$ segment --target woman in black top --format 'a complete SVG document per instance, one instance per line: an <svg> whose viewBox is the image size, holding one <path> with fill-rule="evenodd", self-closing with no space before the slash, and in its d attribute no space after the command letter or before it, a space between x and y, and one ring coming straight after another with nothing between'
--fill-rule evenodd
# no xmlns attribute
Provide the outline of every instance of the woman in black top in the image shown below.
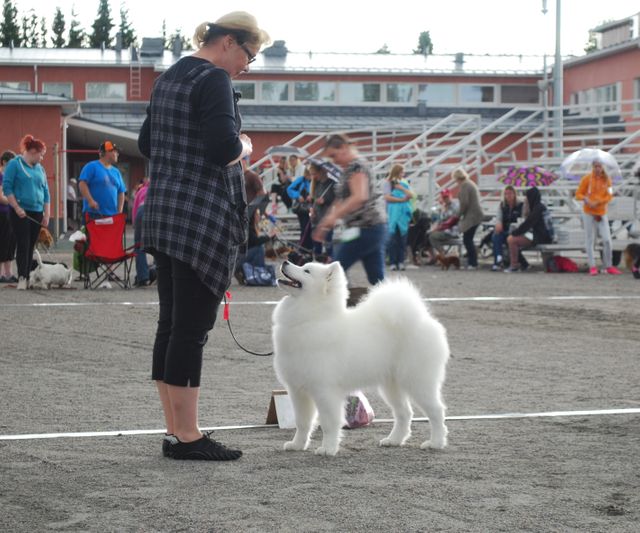
<svg viewBox="0 0 640 533"><path fill-rule="evenodd" d="M179 459L230 460L241 457L240 450L231 450L202 434L198 426L198 403L203 348L214 323L219 304L231 280L239 247L246 241L248 225L246 197L241 159L252 153L251 139L241 132L241 124L231 80L247 70L269 35L258 28L255 18L246 12L233 12L212 23L203 23L196 30L194 41L198 49L193 55L181 59L155 81L147 118L140 133L139 148L150 160L150 184L145 203L142 245L154 254L158 272L159 317L153 353L152 379L156 382L164 412L168 434L163 443L163 455Z"/></svg>
<svg viewBox="0 0 640 533"><path fill-rule="evenodd" d="M525 194L528 206L526 219L515 229L507 239L509 250L511 263L509 268L505 269L505 272L516 272L522 268L525 269L524 265L519 264L518 259L520 250L535 246L539 244L546 244L551 243L552 237L550 233L545 220L547 217L547 209L546 205L542 203L540 191L535 186L527 190ZM532 239L524 235L527 233L531 233Z"/></svg>

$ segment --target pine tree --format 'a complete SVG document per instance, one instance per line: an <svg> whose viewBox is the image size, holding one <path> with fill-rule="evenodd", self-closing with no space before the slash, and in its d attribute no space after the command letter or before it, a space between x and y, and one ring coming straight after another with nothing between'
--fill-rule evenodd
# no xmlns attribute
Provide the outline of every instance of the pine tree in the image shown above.
<svg viewBox="0 0 640 533"><path fill-rule="evenodd" d="M105 48L110 48L112 45L112 38L110 34L114 26L111 16L109 4L108 0L100 0L97 17L92 25L93 32L89 36L89 44L90 48L101 48L104 42Z"/></svg>
<svg viewBox="0 0 640 533"><path fill-rule="evenodd" d="M52 39L52 43L55 48L63 48L65 45L65 40L64 35L66 27L64 16L60 8L56 6L56 10L52 26L52 31L54 35Z"/></svg>
<svg viewBox="0 0 640 533"><path fill-rule="evenodd" d="M18 14L17 9L13 4L11 0L4 0L2 20L0 23L0 41L2 47L9 47L11 43L18 48L21 44L20 29L18 23Z"/></svg>
<svg viewBox="0 0 640 533"><path fill-rule="evenodd" d="M40 22L40 34L39 47L44 48L48 47L47 46L47 39L48 31L45 17L41 17Z"/></svg>
<svg viewBox="0 0 640 533"><path fill-rule="evenodd" d="M429 31L424 31L420 33L418 47L412 52L415 54L421 54L426 56L433 53L433 46L430 35Z"/></svg>
<svg viewBox="0 0 640 533"><path fill-rule="evenodd" d="M165 49L169 49L169 43L167 37L167 32L166 19L163 19L162 26L162 35L164 46Z"/></svg>
<svg viewBox="0 0 640 533"><path fill-rule="evenodd" d="M119 31L121 35L122 43L122 48L129 48L131 45L136 43L137 39L135 32L128 19L128 10L121 4L120 11L120 16L121 20L120 22Z"/></svg>
<svg viewBox="0 0 640 533"><path fill-rule="evenodd" d="M40 35L39 31L38 20L35 10L31 9L28 23L29 33L28 43L30 48L38 48L40 41Z"/></svg>
<svg viewBox="0 0 640 533"><path fill-rule="evenodd" d="M72 18L69 31L69 34L67 48L81 48L84 46L86 39L86 35L85 31L81 28L75 12L75 8L72 8Z"/></svg>

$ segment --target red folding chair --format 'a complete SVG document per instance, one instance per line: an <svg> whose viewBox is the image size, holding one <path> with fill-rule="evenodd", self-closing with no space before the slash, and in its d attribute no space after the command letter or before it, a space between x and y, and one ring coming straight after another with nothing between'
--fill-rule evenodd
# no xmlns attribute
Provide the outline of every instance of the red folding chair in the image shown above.
<svg viewBox="0 0 640 533"><path fill-rule="evenodd" d="M112 282L125 289L131 288L130 277L133 259L135 255L135 246L126 248L125 234L126 224L126 215L121 213L116 215L90 220L86 225L87 239L83 264L85 288L95 289L106 281ZM116 270L122 265L124 273L121 277ZM95 268L92 280L91 265Z"/></svg>

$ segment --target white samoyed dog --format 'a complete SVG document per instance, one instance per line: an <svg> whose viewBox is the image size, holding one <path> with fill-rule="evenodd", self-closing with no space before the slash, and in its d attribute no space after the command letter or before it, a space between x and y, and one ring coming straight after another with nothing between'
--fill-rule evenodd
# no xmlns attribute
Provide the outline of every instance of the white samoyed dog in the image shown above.
<svg viewBox="0 0 640 533"><path fill-rule="evenodd" d="M390 435L380 441L380 446L402 446L411 435L412 402L425 412L430 422L431 438L422 443L421 448L443 449L447 443L447 429L445 425L445 407L441 395L449 349L445 328L430 314L417 289L406 278L386 281L374 287L363 301L354 308L346 308L348 290L345 273L337 261L329 265L309 263L299 267L285 261L280 269L285 278L277 283L289 293L278 303L273 314L274 367L278 378L288 391L294 411L296 430L293 440L284 444L284 450L306 450L315 425L317 413L322 431L322 444L314 453L333 456L338 452L345 415L345 399L353 391L376 387L393 412L394 422Z"/></svg>

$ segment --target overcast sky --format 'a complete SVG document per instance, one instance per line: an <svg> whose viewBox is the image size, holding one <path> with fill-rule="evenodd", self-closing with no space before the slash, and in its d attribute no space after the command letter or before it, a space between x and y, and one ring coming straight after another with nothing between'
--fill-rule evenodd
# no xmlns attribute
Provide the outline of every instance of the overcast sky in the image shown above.
<svg viewBox="0 0 640 533"><path fill-rule="evenodd" d="M410 53L417 45L420 32L429 30L436 53L476 53L553 54L555 47L555 0L547 0L548 14L542 14L543 0L393 0L389 2L365 0L323 0L317 3L300 0L237 0L231 3L187 0L132 0L122 3L127 8L138 37L160 36L163 19L167 21L168 34L179 28L189 36L201 21L213 21L230 10L246 10L255 15L260 25L270 33L272 39L284 40L291 51L374 52L386 44L392 53ZM588 38L588 30L607 20L615 20L635 14L640 10L640 2L632 0L562 0L562 55L581 55ZM88 31L97 14L98 0L13 0L21 15L34 8L38 16L45 16L50 27L56 5L61 8L69 25L73 4L84 29ZM110 0L114 23L119 23L120 0Z"/></svg>

